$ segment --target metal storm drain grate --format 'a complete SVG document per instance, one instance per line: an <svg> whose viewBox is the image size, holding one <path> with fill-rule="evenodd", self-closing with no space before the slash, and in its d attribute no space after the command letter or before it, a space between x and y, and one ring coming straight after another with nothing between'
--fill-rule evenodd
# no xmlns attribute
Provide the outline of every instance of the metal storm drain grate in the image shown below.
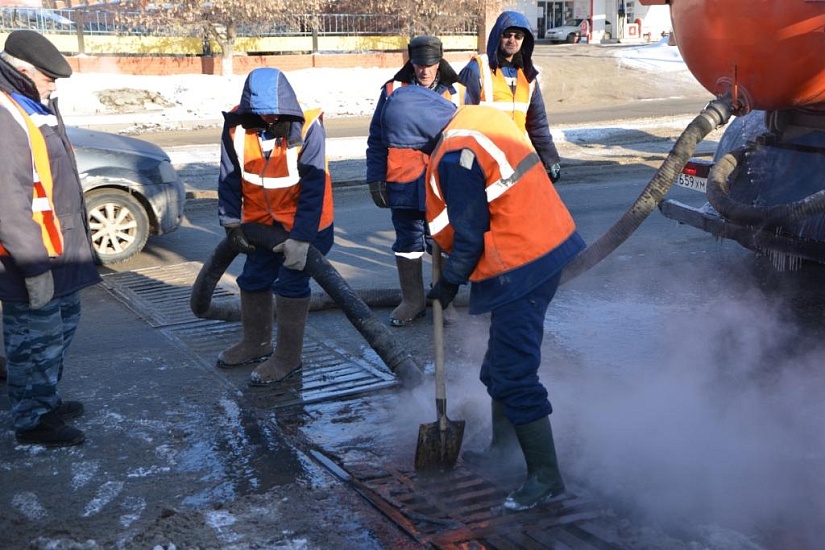
<svg viewBox="0 0 825 550"><path fill-rule="evenodd" d="M239 341L242 334L240 323L199 319L190 310L191 289L202 264L195 262L182 264L104 275L104 283L108 290L154 327L160 328L182 344L205 365L214 366L218 353ZM397 380L390 372L363 359L342 352L313 335L312 330L308 325L302 354L304 365L302 371L273 387L253 390L255 397L269 408L314 403L377 390L395 385ZM236 297L237 293L231 285L222 283L215 289L213 300ZM227 376L238 378L238 384L245 387L249 369L235 369L227 371Z"/></svg>
<svg viewBox="0 0 825 550"><path fill-rule="evenodd" d="M491 481L460 463L452 472L424 476L395 469L391 466L370 462L348 463L341 466L319 451L309 450L310 454L337 476L345 481L413 538L429 548L460 549L554 549L558 548L612 550L623 548L613 534L605 531L596 521L601 515L589 501L570 495L560 501L547 504L532 510L515 513L503 512L500 507L507 494L517 484L518 478Z"/></svg>
<svg viewBox="0 0 825 550"><path fill-rule="evenodd" d="M192 287L202 264L194 262L103 275L103 282L108 290L142 317L153 327L158 327L202 321L193 314L189 306ZM230 285L222 282L215 289L213 300L238 295Z"/></svg>
<svg viewBox="0 0 825 550"><path fill-rule="evenodd" d="M397 382L392 374L374 366L362 359L345 354L320 341L308 327L302 354L303 368L298 373L271 387L251 389L248 393L268 409L320 402L394 386ZM209 364L213 365L219 352L240 340L241 328L239 323L220 322L220 326L206 327L174 327L168 331ZM246 368L242 383L246 386Z"/></svg>

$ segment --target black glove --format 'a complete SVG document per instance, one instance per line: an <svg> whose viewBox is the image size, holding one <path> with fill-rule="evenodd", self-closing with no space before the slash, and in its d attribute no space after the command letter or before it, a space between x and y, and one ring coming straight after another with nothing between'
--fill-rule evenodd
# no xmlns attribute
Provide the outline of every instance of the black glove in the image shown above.
<svg viewBox="0 0 825 550"><path fill-rule="evenodd" d="M560 180L561 176L561 169L559 163L555 163L546 169L547 173L550 178L552 183L555 183Z"/></svg>
<svg viewBox="0 0 825 550"><path fill-rule="evenodd" d="M247 239L240 224L235 226L226 226L225 228L226 234L232 248L239 253L250 253L256 249Z"/></svg>
<svg viewBox="0 0 825 550"><path fill-rule="evenodd" d="M459 289L459 286L449 282L442 277L434 284L427 294L427 298L433 300L438 300L441 304L442 308L445 310L454 299Z"/></svg>
<svg viewBox="0 0 825 550"><path fill-rule="evenodd" d="M389 207L386 185L386 181L373 181L368 183L369 189L372 199L376 206L383 208Z"/></svg>

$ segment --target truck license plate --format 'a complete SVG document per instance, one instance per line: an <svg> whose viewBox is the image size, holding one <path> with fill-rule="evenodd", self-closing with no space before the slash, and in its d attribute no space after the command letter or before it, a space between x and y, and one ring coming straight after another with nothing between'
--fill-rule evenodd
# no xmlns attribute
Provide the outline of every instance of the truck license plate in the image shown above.
<svg viewBox="0 0 825 550"><path fill-rule="evenodd" d="M678 177L677 184L682 187L683 187L704 193L706 192L707 178L680 173Z"/></svg>

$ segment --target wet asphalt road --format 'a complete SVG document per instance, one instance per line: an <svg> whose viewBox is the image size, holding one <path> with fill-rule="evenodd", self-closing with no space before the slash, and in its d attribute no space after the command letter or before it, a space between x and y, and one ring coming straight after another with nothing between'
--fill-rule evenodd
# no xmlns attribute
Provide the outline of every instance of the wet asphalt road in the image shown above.
<svg viewBox="0 0 825 550"><path fill-rule="evenodd" d="M547 317L541 376L550 389L559 457L570 488L620 513L681 534L683 541L704 541L701 527L713 526L712 534L739 532L769 548L814 548L822 533L818 518L825 516L825 450L822 298L817 275L773 274L735 243L718 242L697 230L677 225L654 212L629 240L599 265L561 289ZM419 424L434 421L431 383L408 393L393 389L306 405L290 415L274 406L275 395L246 388L247 370L219 371L210 364L216 348L238 333L220 322L205 331L207 343L194 338L195 326L152 321L160 303L180 301L176 312L185 311L188 288L180 283L164 285L168 296L153 306L115 294L126 286L117 276L134 276L147 286L172 269L203 263L223 235L215 219L215 201L203 198L187 203L185 223L173 234L151 238L145 252L130 261L103 270L113 292L100 287L85 294L86 313L67 367L66 391L86 402L89 412L77 423L90 437L82 448L46 452L15 446L8 431L0 443L1 529L21 548L40 534L52 539L97 540L104 546L149 532L185 548L186 530L206 547L247 547L272 537L273 527L262 523L250 510L291 502L298 512L308 505L294 494L296 482L321 505L296 517L280 508L283 527L323 548L347 546L396 548L409 539L362 501L337 502L352 491L311 458L314 448L345 461L385 462L409 468ZM588 243L598 239L641 191L657 164L649 143L639 143L637 156L573 164L558 188ZM354 289L395 287L389 214L373 206L363 186L336 188L336 244L328 258ZM451 418L467 420L466 446L480 445L486 437L488 404L476 375L485 339L485 322L460 312L459 323L447 329L448 392ZM312 312L307 333L312 341L381 368L381 363L339 310ZM400 333L403 344L424 366L432 366L431 328L426 320ZM341 539L312 539L341 520L319 513L338 505L355 520L339 528ZM671 197L701 203L701 196L674 188ZM261 502L253 498L283 487L291 492ZM233 521L229 528L211 513L222 509ZM660 533L650 547L662 547L667 536ZM367 540L355 538L359 529L372 533ZM235 262L228 271L230 278L240 270Z"/></svg>

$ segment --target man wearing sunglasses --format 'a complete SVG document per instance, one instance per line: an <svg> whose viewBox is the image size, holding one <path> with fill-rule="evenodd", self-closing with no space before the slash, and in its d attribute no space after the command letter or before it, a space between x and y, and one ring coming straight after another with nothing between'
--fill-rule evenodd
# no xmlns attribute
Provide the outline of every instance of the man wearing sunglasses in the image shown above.
<svg viewBox="0 0 825 550"><path fill-rule="evenodd" d="M505 11L499 16L488 37L486 54L477 54L459 73L459 79L466 87L465 103L489 105L508 114L529 137L553 183L560 179L559 155L550 132L546 110L537 79L538 73L531 59L535 43L528 19L523 14L513 11Z"/></svg>

